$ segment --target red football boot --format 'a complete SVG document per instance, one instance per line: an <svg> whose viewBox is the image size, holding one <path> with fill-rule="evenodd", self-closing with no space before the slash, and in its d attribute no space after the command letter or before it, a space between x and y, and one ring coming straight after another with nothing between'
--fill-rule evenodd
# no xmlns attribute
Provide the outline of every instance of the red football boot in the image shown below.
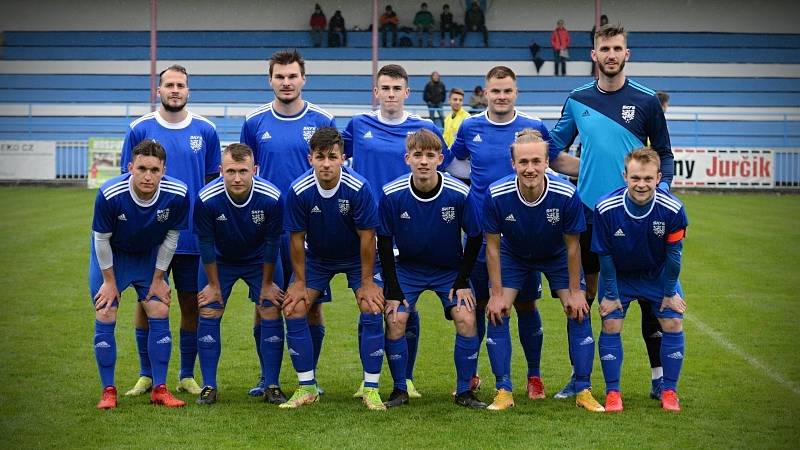
<svg viewBox="0 0 800 450"><path fill-rule="evenodd" d="M109 386L104 388L101 399L96 406L99 409L111 409L116 408L117 404L117 392L115 386Z"/></svg>
<svg viewBox="0 0 800 450"><path fill-rule="evenodd" d="M663 410L674 412L678 412L681 410L677 393L673 390L663 390L662 393L661 402Z"/></svg>
<svg viewBox="0 0 800 450"><path fill-rule="evenodd" d="M605 412L623 412L623 405L621 395L619 391L609 391L607 394L605 404Z"/></svg>
<svg viewBox="0 0 800 450"><path fill-rule="evenodd" d="M185 406L185 402L181 400L174 397L168 390L165 384L163 384L154 387L151 392L151 398L150 403L158 405L163 405L170 408L181 407Z"/></svg>
<svg viewBox="0 0 800 450"><path fill-rule="evenodd" d="M546 398L545 392L541 378L538 376L529 376L527 382L527 391L529 399L534 400L542 399Z"/></svg>
<svg viewBox="0 0 800 450"><path fill-rule="evenodd" d="M471 377L470 383L469 387L470 391L474 392L480 389L481 383L481 377L476 374Z"/></svg>

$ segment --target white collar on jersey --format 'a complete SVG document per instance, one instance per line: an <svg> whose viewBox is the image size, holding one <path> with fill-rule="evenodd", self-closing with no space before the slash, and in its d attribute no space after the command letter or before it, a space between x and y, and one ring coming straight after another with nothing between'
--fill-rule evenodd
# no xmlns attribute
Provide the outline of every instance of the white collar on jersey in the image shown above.
<svg viewBox="0 0 800 450"><path fill-rule="evenodd" d="M655 192L653 197L647 210L647 212L640 216L635 216L628 208L627 201L633 201L628 195L628 189L626 188L623 193L623 206L625 211L628 216L634 219L641 219L648 216L652 211L656 202L656 197L659 195L657 191Z"/></svg>
<svg viewBox="0 0 800 450"><path fill-rule="evenodd" d="M404 123L408 119L409 115L408 111L404 111L402 116L397 119L390 119L384 118L378 109L376 116L379 121L384 124L391 125L398 125Z"/></svg>
<svg viewBox="0 0 800 450"><path fill-rule="evenodd" d="M165 120L161 115L160 110L154 112L154 116L157 122L158 123L165 128L170 129L183 129L187 127L191 124L192 120L192 113L187 109L187 115L185 119L181 121L176 123L172 123Z"/></svg>
<svg viewBox="0 0 800 450"><path fill-rule="evenodd" d="M445 181L444 176L441 172L437 171L436 172L440 178L441 176L441 181L439 189L435 195L429 198L425 199L418 197L415 193L413 187L413 174L409 174L407 181L409 190L412 196L417 200L421 202L429 202L435 200L440 195L444 188Z"/></svg>
<svg viewBox="0 0 800 450"><path fill-rule="evenodd" d="M273 100L273 101L270 105L270 110L274 118L284 121L292 121L297 120L305 116L309 108L309 103L304 101L304 106L300 112L294 115L290 116L286 116L279 113L275 109L274 105L277 100Z"/></svg>
<svg viewBox="0 0 800 450"><path fill-rule="evenodd" d="M137 196L132 183L133 177L132 173L128 180L128 188L130 195L132 199L138 206L145 207L149 207L156 203L159 197L160 193L160 182L153 197L149 200L143 200Z"/></svg>
<svg viewBox="0 0 800 450"><path fill-rule="evenodd" d="M338 190L341 184L342 172L341 172L336 184L333 188L329 189L324 189L320 184L315 171L314 172L314 180L318 191L320 195L324 198L330 198L334 196Z"/></svg>
<svg viewBox="0 0 800 450"><path fill-rule="evenodd" d="M491 124L500 126L507 125L513 122L516 118L518 114L516 108L514 108L514 114L512 118L509 121L505 122L495 122L490 119L488 110L487 110L483 113L485 116L487 121Z"/></svg>
<svg viewBox="0 0 800 450"><path fill-rule="evenodd" d="M521 193L519 186L518 176L515 176L515 188L517 192L519 200L526 206L530 207L534 207L540 204L544 199L549 191L550 184L545 172L544 176L544 180L545 186L537 200L530 202L526 200Z"/></svg>
<svg viewBox="0 0 800 450"><path fill-rule="evenodd" d="M251 200L253 196L254 188L254 184L251 187L249 195L247 199L244 203L240 204L236 203L230 196L226 186L223 190L225 191L226 196L232 205L238 208L242 208L248 205ZM254 179L253 183L255 183ZM224 180L223 183L224 185Z"/></svg>

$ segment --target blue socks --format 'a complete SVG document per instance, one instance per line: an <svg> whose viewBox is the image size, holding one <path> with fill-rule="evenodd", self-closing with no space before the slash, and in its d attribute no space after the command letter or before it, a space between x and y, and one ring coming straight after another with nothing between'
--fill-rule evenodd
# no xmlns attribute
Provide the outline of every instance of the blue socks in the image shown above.
<svg viewBox="0 0 800 450"><path fill-rule="evenodd" d="M361 336L359 348L364 374L364 386L368 388L377 388L379 385L379 380L384 353L384 337L383 318L381 314L365 313L361 312L359 324L361 329Z"/></svg>
<svg viewBox="0 0 800 450"><path fill-rule="evenodd" d="M149 330L136 328L135 330L135 334L140 365L140 376L152 377L152 371L149 358L147 346L147 342Z"/></svg>
<svg viewBox="0 0 800 450"><path fill-rule="evenodd" d="M297 373L300 385L311 385L316 384L314 373L314 348L307 318L302 316L302 318L286 319L286 336L288 348L288 352L291 358L294 368Z"/></svg>
<svg viewBox="0 0 800 450"><path fill-rule="evenodd" d="M491 367L496 379L496 388L512 391L512 384L510 375L511 363L511 349L509 325L510 317L505 317L502 324L495 326L488 322L486 344Z"/></svg>
<svg viewBox="0 0 800 450"><path fill-rule="evenodd" d="M608 334L602 331L599 338L598 349L606 385L606 392L613 391L620 391L620 376L623 357L623 351L620 333L612 334Z"/></svg>
<svg viewBox="0 0 800 450"><path fill-rule="evenodd" d="M181 363L179 377L180 379L194 376L194 368L198 350L197 349L197 331L190 331L182 329L180 331L180 343Z"/></svg>
<svg viewBox="0 0 800 450"><path fill-rule="evenodd" d="M221 318L207 318L199 317L197 334L198 336L198 352L201 372L203 377L203 385L215 388L217 387L216 375L221 352L221 341L220 324Z"/></svg>
<svg viewBox="0 0 800 450"><path fill-rule="evenodd" d="M530 312L526 311L517 311L519 339L521 345L524 351L528 367L527 377L540 376L540 365L543 341L543 334L541 316L537 308Z"/></svg>
<svg viewBox="0 0 800 450"><path fill-rule="evenodd" d="M155 387L166 383L166 378L169 360L171 355L172 341L168 318L161 319L149 318L148 350L153 376L153 386Z"/></svg>
<svg viewBox="0 0 800 450"><path fill-rule="evenodd" d="M326 329L324 325L309 325L310 334L313 346L313 365L315 372L317 367L323 344Z"/></svg>
<svg viewBox="0 0 800 450"><path fill-rule="evenodd" d="M454 359L456 371L456 393L460 394L469 390L471 378L475 373L477 369L478 353L480 342L478 336L466 337L456 333L454 348Z"/></svg>
<svg viewBox="0 0 800 450"><path fill-rule="evenodd" d="M590 315L585 315L583 322L568 318L567 321L569 348L570 360L572 361L574 373L574 391L577 393L585 389L591 388L591 375L593 363L594 349L594 343Z"/></svg>
<svg viewBox="0 0 800 450"><path fill-rule="evenodd" d="M282 318L274 320L261 319L261 338L260 342L261 358L262 376L265 380L266 386L279 386L279 378L283 354L283 344L285 335Z"/></svg>
<svg viewBox="0 0 800 450"><path fill-rule="evenodd" d="M385 350L387 357L387 362L394 381L394 388L407 391L407 385L406 381L407 367L410 357L410 347L407 343L407 337L403 336L398 339L392 340L386 337L385 344Z"/></svg>
<svg viewBox="0 0 800 450"><path fill-rule="evenodd" d="M661 341L661 358L663 370L663 389L677 391L677 384L681 370L684 357L685 348L684 335L683 331L675 333L663 331Z"/></svg>
<svg viewBox="0 0 800 450"><path fill-rule="evenodd" d="M413 380L413 374L418 348L420 332L420 318L419 313L415 310L409 312L409 316L407 322L405 335L408 349L408 353L405 378Z"/></svg>
<svg viewBox="0 0 800 450"><path fill-rule="evenodd" d="M103 323L95 320L94 351L101 382L103 388L115 385L114 375L116 358L116 343L114 333L116 322L108 323Z"/></svg>

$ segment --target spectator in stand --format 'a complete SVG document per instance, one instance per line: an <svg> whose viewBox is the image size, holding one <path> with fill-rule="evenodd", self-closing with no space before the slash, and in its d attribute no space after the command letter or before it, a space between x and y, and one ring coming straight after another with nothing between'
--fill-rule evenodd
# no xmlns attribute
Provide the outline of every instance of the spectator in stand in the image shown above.
<svg viewBox="0 0 800 450"><path fill-rule="evenodd" d="M427 47L432 47L432 31L434 22L434 18L432 14L428 9L428 4L423 2L420 6L421 9L415 14L413 23L416 29L418 46L423 48L423 36L427 36Z"/></svg>
<svg viewBox="0 0 800 450"><path fill-rule="evenodd" d="M558 19L556 27L551 34L551 43L554 53L554 72L555 76L559 76L559 67L560 69L560 76L566 76L566 62L569 58L569 53L570 37L569 33L565 27L565 23L563 19Z"/></svg>
<svg viewBox="0 0 800 450"><path fill-rule="evenodd" d="M313 14L311 15L309 24L311 28L311 39L314 47L321 47L322 43L322 36L327 24L326 16L324 14L319 4L315 4L315 9Z"/></svg>
<svg viewBox="0 0 800 450"><path fill-rule="evenodd" d="M331 18L329 22L329 31L328 42L329 47L347 47L347 32L344 19L340 10L336 10L334 15Z"/></svg>
<svg viewBox="0 0 800 450"><path fill-rule="evenodd" d="M488 32L485 23L485 18L484 13L477 0L473 0L470 7L466 12L464 21L465 25L464 31L461 35L461 45L463 47L466 36L469 32L481 32L483 36L484 46L488 48Z"/></svg>
<svg viewBox="0 0 800 450"><path fill-rule="evenodd" d="M472 95L469 101L470 109L469 113L472 114L480 113L486 109L488 105L488 101L485 96L482 86L476 86Z"/></svg>
<svg viewBox="0 0 800 450"><path fill-rule="evenodd" d="M386 5L384 14L379 19L380 30L382 33L382 46L387 48L387 33L392 32L392 47L397 47L397 31L399 19L390 5Z"/></svg>
<svg viewBox="0 0 800 450"><path fill-rule="evenodd" d="M440 128L444 126L443 117L443 109L442 109L446 94L446 88L444 84L440 79L440 76L438 72L434 71L431 75L431 79L426 85L424 90L423 99L427 104L429 112L429 118Z"/></svg>
<svg viewBox="0 0 800 450"><path fill-rule="evenodd" d="M590 75L596 78L597 76L596 69L596 65L590 58L591 68ZM601 27L608 24L608 16L604 14L600 16L600 25ZM595 39L596 25L594 25L591 31L590 37L590 41L592 44L592 48Z"/></svg>
<svg viewBox="0 0 800 450"><path fill-rule="evenodd" d="M660 102L663 112L666 113L668 109L670 97L669 94L663 91L658 91L657 90L656 95Z"/></svg>
<svg viewBox="0 0 800 450"><path fill-rule="evenodd" d="M456 38L460 33L460 26L454 22L453 14L450 12L450 8L448 4L444 4L440 18L440 46L445 46L445 32L449 33L449 43L450 47L454 47Z"/></svg>

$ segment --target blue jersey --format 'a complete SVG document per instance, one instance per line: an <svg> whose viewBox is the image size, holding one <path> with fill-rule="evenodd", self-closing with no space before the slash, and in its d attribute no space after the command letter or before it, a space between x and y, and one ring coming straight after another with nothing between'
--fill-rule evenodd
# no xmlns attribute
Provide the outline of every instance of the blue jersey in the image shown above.
<svg viewBox="0 0 800 450"><path fill-rule="evenodd" d="M420 199L413 193L411 175L405 175L383 187L383 194L380 204L380 214L381 224L377 234L393 237L399 253L398 261L400 265L422 265L453 269L458 269L463 254L462 239L462 230L469 236L479 236L481 232L477 207L473 196L466 185L449 175L440 173L442 182L439 191L434 197L427 199Z"/></svg>
<svg viewBox="0 0 800 450"><path fill-rule="evenodd" d="M409 172L409 168L405 161L405 155L406 151L405 142L407 135L422 129L427 129L437 135L442 143L443 152L446 161L438 168L443 169L449 163L449 154L441 132L430 119L424 119L417 115L405 113L404 118L398 123L388 123L381 119L379 110L354 116L347 126L342 135L345 145L345 157L353 157L353 168L368 180L376 201L380 200L382 193L382 186Z"/></svg>
<svg viewBox="0 0 800 450"><path fill-rule="evenodd" d="M581 201L573 186L557 176L547 173L545 179L546 185L540 198L534 202L525 201L518 189L516 175L507 176L493 183L489 189L490 194L484 205L484 232L501 235L501 250L522 259L539 261L560 257L566 253L564 234L578 234L584 231L586 227Z"/></svg>
<svg viewBox="0 0 800 450"><path fill-rule="evenodd" d="M637 217L630 213L626 204L627 188L621 188L600 199L595 209L592 242L592 251L600 255L611 255L617 272L617 279L634 278L642 278L653 279L659 276L665 264L668 238L674 233L680 232L687 227L688 222L683 203L667 191L657 189L653 200L646 213Z"/></svg>
<svg viewBox="0 0 800 450"><path fill-rule="evenodd" d="M258 264L264 262L264 247L268 242L277 245L279 237L282 233L283 209L280 199L280 192L274 185L263 179L255 176L249 198L242 204L236 203L229 197L222 176L207 185L200 191L194 210L195 230L200 239L209 238L213 239L217 262L234 265Z"/></svg>
<svg viewBox="0 0 800 450"><path fill-rule="evenodd" d="M376 229L379 224L376 202L373 198L369 184L365 179L350 168L343 167L339 182L333 189L325 190L319 185L312 168L294 181L286 195L286 209L284 227L287 232L305 231L309 257L317 259L336 260L350 260L360 257L360 240L357 230Z"/></svg>
<svg viewBox="0 0 800 450"><path fill-rule="evenodd" d="M193 207L193 200L205 184L206 177L218 175L220 163L220 142L213 123L200 115L189 113L184 121L173 124L165 121L157 111L145 115L131 123L124 141L121 160L121 169L123 173L127 172L127 164L132 161L132 150L144 140L153 140L159 143L165 148L167 156L165 166L165 173L184 182L188 188L188 194ZM192 215L190 210L188 228L180 233L176 254L199 254L199 246L196 237L193 233Z"/></svg>
<svg viewBox="0 0 800 450"><path fill-rule="evenodd" d="M505 123L498 123L491 121L488 117L488 112L483 112L465 119L458 130L455 141L450 150L456 158L461 159L471 158L471 189L475 192L479 205L483 204L489 187L492 183L514 172L511 163L510 147L516 137L516 133L525 128L531 128L540 132L545 142L550 140L548 130L540 120L515 110L514 119ZM559 155L551 147L550 158L553 159Z"/></svg>
<svg viewBox="0 0 800 450"><path fill-rule="evenodd" d="M317 129L325 127L336 127L334 116L314 104L305 101L305 106L301 112L293 116L282 116L274 110L271 103L262 106L247 115L241 131L240 142L248 145L254 152L255 162L259 167L259 176L275 184L281 192L287 192L292 182L311 167L308 161L309 147L308 141Z"/></svg>
<svg viewBox="0 0 800 450"><path fill-rule="evenodd" d="M167 176L163 177L153 198L147 202L143 202L136 198L131 185L132 174L123 174L109 180L102 185L96 197L92 230L98 233L112 233L110 244L112 248L131 253L140 253L152 251L154 247L161 245L170 230L187 230L190 204L186 185L177 179Z"/></svg>
<svg viewBox="0 0 800 450"><path fill-rule="evenodd" d="M674 172L672 151L666 121L659 101L655 92L627 78L624 87L611 93L600 90L595 81L573 90L564 105L561 117L551 132L552 147L559 151L567 149L579 133L582 146L578 185L578 190L585 205L591 210L601 196L625 185L623 177L625 156L632 151L645 146L649 138L651 147L658 152L661 159L662 180L669 184Z"/></svg>

